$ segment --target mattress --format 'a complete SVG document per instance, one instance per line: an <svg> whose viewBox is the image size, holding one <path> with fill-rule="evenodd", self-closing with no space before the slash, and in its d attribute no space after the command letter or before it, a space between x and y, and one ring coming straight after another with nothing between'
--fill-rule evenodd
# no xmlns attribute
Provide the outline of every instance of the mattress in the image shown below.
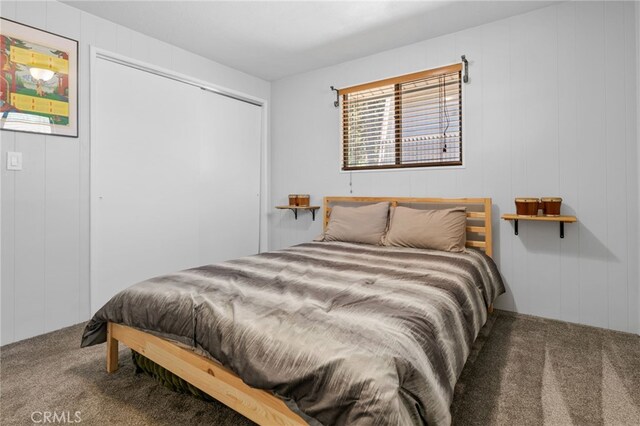
<svg viewBox="0 0 640 426"><path fill-rule="evenodd" d="M324 425L368 425L449 424L453 389L474 341L487 318L487 308L505 288L495 263L480 251L471 249L458 253L334 242L314 242L212 265L208 265L150 279L132 286L113 297L88 323L82 337L82 347L105 342L107 321L131 326L203 351L238 375L247 385L267 390L293 403L296 410Z"/></svg>

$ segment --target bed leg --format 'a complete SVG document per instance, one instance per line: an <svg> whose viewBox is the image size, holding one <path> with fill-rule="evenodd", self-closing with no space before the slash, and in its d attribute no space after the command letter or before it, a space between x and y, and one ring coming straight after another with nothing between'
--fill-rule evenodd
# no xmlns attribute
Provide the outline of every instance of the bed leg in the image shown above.
<svg viewBox="0 0 640 426"><path fill-rule="evenodd" d="M491 314L493 313L494 309L493 304L490 304L488 308L488 313Z"/></svg>
<svg viewBox="0 0 640 426"><path fill-rule="evenodd" d="M112 324L110 321L107 326L107 351L106 362L107 372L110 373L117 371L118 367L118 341L112 337Z"/></svg>

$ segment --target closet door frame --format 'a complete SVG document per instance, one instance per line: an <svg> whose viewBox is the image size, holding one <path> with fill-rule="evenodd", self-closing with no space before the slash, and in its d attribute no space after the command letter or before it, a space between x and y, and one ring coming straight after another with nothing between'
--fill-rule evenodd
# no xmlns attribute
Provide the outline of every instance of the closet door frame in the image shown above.
<svg viewBox="0 0 640 426"><path fill-rule="evenodd" d="M91 45L90 50L90 124L90 188L89 192L90 206L90 229L89 233L90 247L89 258L90 288L95 281L93 266L95 264L94 251L95 216L99 194L94 193L95 171L96 158L91 152L92 141L97 140L95 120L93 113L96 109L97 78L96 80L97 60L105 60L177 81L223 96L229 97L261 107L260 167L260 171L259 234L258 239L260 252L266 251L268 247L268 214L269 186L268 159L269 146L268 133L268 100L250 95L148 63L108 51Z"/></svg>

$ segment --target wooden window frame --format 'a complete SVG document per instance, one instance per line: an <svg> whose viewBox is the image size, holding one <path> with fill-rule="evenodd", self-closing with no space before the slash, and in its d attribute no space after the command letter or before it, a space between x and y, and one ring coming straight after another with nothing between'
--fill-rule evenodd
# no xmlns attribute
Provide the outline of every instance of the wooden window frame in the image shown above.
<svg viewBox="0 0 640 426"><path fill-rule="evenodd" d="M414 168L463 166L463 153L462 134L463 130L462 107L462 64L454 64L446 66L427 70L371 82L345 88L337 90L342 103L341 111L342 131L342 160L341 171L400 169ZM459 91L459 133L460 155L459 160L453 161L414 163L402 163L402 102L401 91L402 84L419 80L458 72L460 86ZM396 101L394 107L395 139L395 164L360 166L348 166L349 154L349 132L348 119L345 119L345 106L348 101L347 95L365 90L394 85L394 97Z"/></svg>

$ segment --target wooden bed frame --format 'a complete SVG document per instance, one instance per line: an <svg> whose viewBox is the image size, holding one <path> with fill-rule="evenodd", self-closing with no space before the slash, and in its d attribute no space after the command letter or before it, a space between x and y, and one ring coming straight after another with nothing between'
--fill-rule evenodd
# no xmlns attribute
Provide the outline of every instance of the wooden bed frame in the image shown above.
<svg viewBox="0 0 640 426"><path fill-rule="evenodd" d="M232 409L260 425L304 425L308 424L301 416L291 410L281 399L266 391L248 386L234 373L216 362L166 340L128 326L109 322L107 326L107 351L106 364L108 373L114 373L118 368L118 343L120 342L170 371ZM324 229L327 226L332 206L336 204L357 203L363 204L388 201L393 205L433 205L436 209L463 205L468 208L467 219L467 246L483 249L487 255L492 256L491 219L491 198L409 198L387 197L324 197ZM490 305L489 312L493 311Z"/></svg>

